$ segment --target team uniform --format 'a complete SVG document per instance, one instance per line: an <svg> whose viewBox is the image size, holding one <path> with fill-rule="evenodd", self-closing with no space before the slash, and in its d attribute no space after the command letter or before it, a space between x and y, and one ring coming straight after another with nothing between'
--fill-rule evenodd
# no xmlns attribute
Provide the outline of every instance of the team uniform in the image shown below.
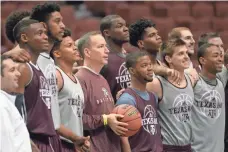
<svg viewBox="0 0 228 152"><path fill-rule="evenodd" d="M38 56L37 64L41 70L47 80L49 87L49 88L51 95L51 110L54 123L55 130L56 128L57 130L60 126L60 116L59 112L58 95L57 79L56 76L56 70L55 66L54 61L50 56L50 55L44 52L45 53L40 53L39 58Z"/></svg>
<svg viewBox="0 0 228 152"><path fill-rule="evenodd" d="M161 132L163 141L163 146L164 152L191 152L191 137L192 133L191 128L191 116L194 97L194 95L192 85L189 76L185 75L186 83L186 87L180 88L177 87L172 84L166 79L162 77L158 76L156 77L159 79L162 89L162 98L159 104L158 112L159 116L159 122L161 126Z"/></svg>
<svg viewBox="0 0 228 152"><path fill-rule="evenodd" d="M117 92L124 88L127 88L130 84L130 82L131 78L129 73L125 65L125 61L126 55L122 53L120 53L110 52L109 55L108 60L108 64L103 67L101 71L101 73L103 76L107 81L110 87L111 91L113 97L116 97Z"/></svg>
<svg viewBox="0 0 228 152"><path fill-rule="evenodd" d="M3 152L32 152L31 147L29 135L28 131L22 117L21 116L12 101L14 101L16 97L17 96L11 95L1 90L0 91L0 140L0 151Z"/></svg>
<svg viewBox="0 0 228 152"><path fill-rule="evenodd" d="M31 63L27 63L30 68L32 73L32 78L29 84L25 87L25 91L24 94L27 113L27 127L30 134L30 137L32 140L42 152L61 152L61 145L59 137L56 132L54 126L52 117L51 112L51 98L52 96L50 91L49 90L49 86L47 81L43 74L39 68L39 67Z"/></svg>
<svg viewBox="0 0 228 152"><path fill-rule="evenodd" d="M58 94L58 99L60 110L61 122L65 127L69 129L74 133L79 136L83 136L83 125L82 118L84 103L84 95L80 84L77 78L75 77L76 82L75 82L69 77L58 67L55 68L61 73L61 74L63 81L63 86L61 89ZM73 143L69 140L63 137L59 137L61 138L62 146L62 151L65 152L75 152L75 147Z"/></svg>
<svg viewBox="0 0 228 152"><path fill-rule="evenodd" d="M117 105L125 104L129 104L134 106L137 108L140 113L142 117L142 126L138 132L134 135L130 137L129 138L129 143L131 148L131 152L161 152L163 151L161 138L161 133L160 126L158 123L157 102L157 98L153 93L145 92L141 92L137 90L132 88L127 88L121 96L117 101Z"/></svg>
<svg viewBox="0 0 228 152"><path fill-rule="evenodd" d="M224 152L224 145L225 123L225 98L224 87L226 84L228 77L226 67L222 72L218 74L218 78L213 80L209 80L201 75L194 88L194 99L195 97L192 115L192 128L193 132L192 145L193 152Z"/></svg>
<svg viewBox="0 0 228 152"><path fill-rule="evenodd" d="M97 73L87 67L81 67L77 73L76 74L76 75L79 80L83 90L84 94L85 107L83 113L83 118L84 130L86 130L86 133L90 136L91 146L91 152L106 152L110 151L115 152L119 152L121 151L120 142L120 137L115 134L109 127L105 127L103 123L103 120L102 115L105 114L110 114L111 112L114 108L114 101L108 84L104 77Z"/></svg>

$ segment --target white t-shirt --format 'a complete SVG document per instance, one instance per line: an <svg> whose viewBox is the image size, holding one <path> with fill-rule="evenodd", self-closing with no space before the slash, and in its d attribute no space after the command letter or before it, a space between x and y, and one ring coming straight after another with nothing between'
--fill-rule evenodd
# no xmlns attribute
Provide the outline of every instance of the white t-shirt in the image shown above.
<svg viewBox="0 0 228 152"><path fill-rule="evenodd" d="M15 106L11 100L13 99L12 96L1 90L0 91L0 152L31 152L31 146L30 141L29 134L23 119L19 113Z"/></svg>

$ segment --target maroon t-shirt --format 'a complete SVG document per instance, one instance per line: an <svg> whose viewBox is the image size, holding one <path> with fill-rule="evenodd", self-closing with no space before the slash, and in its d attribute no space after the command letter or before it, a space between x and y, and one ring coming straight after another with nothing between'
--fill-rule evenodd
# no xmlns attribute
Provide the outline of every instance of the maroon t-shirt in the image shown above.
<svg viewBox="0 0 228 152"><path fill-rule="evenodd" d="M76 75L79 80L82 87L84 93L85 99L84 98L85 104L83 118L84 129L87 131L88 135L90 135L91 139L91 152L106 152L110 151L115 152L119 152L121 151L120 142L120 137L115 134L109 127L104 127L103 123L102 114L110 114L114 107L114 103L113 98L111 94L109 86L106 80L101 75L94 72L90 69L83 67L82 66L76 74Z"/></svg>
<svg viewBox="0 0 228 152"><path fill-rule="evenodd" d="M27 126L29 133L37 134L41 134L49 136L53 136L57 134L55 131L50 107L51 103L51 96L48 88L49 88L47 81L42 72L31 64L29 64L33 72L33 76L31 81L28 86L25 87L24 98L25 96L25 103L27 114Z"/></svg>
<svg viewBox="0 0 228 152"><path fill-rule="evenodd" d="M158 123L158 119L157 106L156 99L153 93L149 93L150 98L151 99L147 101L140 97L133 89L129 88L124 91L134 97L136 102L136 107L140 113L142 117L142 126L138 132L134 135L130 137L129 136L129 141L131 149L132 152L162 152L163 150L161 135L160 125Z"/></svg>
<svg viewBox="0 0 228 152"><path fill-rule="evenodd" d="M117 92L123 88L128 88L126 87L130 86L130 79L131 81L130 75L125 65L125 54L121 53L117 53L111 52L110 54L109 52L108 64L103 67L101 71L101 73L107 81L110 87L112 95L115 101L116 101L116 96Z"/></svg>

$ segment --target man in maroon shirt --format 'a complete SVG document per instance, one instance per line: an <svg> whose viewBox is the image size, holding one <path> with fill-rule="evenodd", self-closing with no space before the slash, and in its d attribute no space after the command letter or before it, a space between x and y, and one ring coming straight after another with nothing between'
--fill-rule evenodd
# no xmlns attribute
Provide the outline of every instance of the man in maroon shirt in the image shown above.
<svg viewBox="0 0 228 152"><path fill-rule="evenodd" d="M91 138L91 152L106 152L110 151L115 152L121 152L120 137L117 135L124 135L127 130L126 128L128 124L118 121L118 118L123 118L123 115L114 114L110 114L114 107L114 101L108 84L104 77L99 74L102 67L107 63L109 50L107 49L105 40L102 35L98 32L89 32L80 38L78 44L78 48L81 54L84 59L84 66L80 68L76 75L81 83L82 89L83 87L85 105L84 110L83 119L84 129L88 134Z"/></svg>

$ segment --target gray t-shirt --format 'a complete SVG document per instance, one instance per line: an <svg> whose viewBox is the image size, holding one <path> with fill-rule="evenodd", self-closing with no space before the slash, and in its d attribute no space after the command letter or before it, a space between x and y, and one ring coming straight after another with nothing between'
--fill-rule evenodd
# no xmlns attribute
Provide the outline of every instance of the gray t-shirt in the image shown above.
<svg viewBox="0 0 228 152"><path fill-rule="evenodd" d="M58 100L60 109L61 123L62 124L67 128L69 128L74 133L79 136L83 136L83 125L82 118L84 102L84 96L83 91L79 82L77 78L75 76L75 78L77 82L73 82L59 67L56 67L61 73L63 81L64 81L62 89L59 91L58 96ZM67 141L68 142L72 143L71 141L61 136L60 138Z"/></svg>
<svg viewBox="0 0 228 152"><path fill-rule="evenodd" d="M205 78L200 77L196 84L194 88L194 99L195 97L192 115L192 128L193 132L192 143L192 148L193 152L224 152L224 143L225 115L225 103L224 86L222 82L217 78L213 81L205 80Z"/></svg>
<svg viewBox="0 0 228 152"><path fill-rule="evenodd" d="M52 98L51 99L51 111L54 124L55 129L58 129L60 126L60 117L58 99L58 92L56 74L56 70L55 65L53 60L50 56L49 54L45 53L40 53L39 58L38 56L37 64L41 70L47 80L49 84L49 90L51 94Z"/></svg>

